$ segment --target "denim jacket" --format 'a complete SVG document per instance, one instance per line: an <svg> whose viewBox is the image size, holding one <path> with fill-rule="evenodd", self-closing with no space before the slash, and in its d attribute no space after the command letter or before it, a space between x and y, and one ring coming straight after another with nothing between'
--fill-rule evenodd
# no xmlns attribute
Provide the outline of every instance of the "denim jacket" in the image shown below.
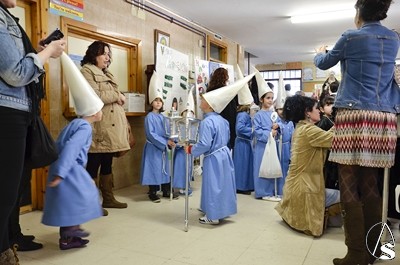
<svg viewBox="0 0 400 265"><path fill-rule="evenodd" d="M400 113L400 89L394 80L395 61L399 48L399 35L395 32L381 25L381 22L367 22L359 29L346 31L337 42L332 50L325 53L319 53L315 56L314 61L315 65L322 70L326 70L340 62L342 79L337 93L334 105L338 108L356 109L365 110L381 111L393 113Z"/></svg>
<svg viewBox="0 0 400 265"><path fill-rule="evenodd" d="M25 86L32 82L39 82L38 77L44 72L44 68L37 55L33 53L29 53L25 57L25 53L22 40L22 35L20 30L14 19L0 7L0 106L7 107L24 111L29 111L30 105L30 101L27 95Z"/></svg>

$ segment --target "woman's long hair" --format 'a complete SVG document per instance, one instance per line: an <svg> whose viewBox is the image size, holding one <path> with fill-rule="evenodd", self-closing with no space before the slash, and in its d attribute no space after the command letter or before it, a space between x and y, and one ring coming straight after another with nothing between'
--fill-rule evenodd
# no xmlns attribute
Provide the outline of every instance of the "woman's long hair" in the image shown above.
<svg viewBox="0 0 400 265"><path fill-rule="evenodd" d="M226 83L229 79L228 71L224 68L220 67L221 68L217 68L212 74L208 85L207 92L226 86Z"/></svg>

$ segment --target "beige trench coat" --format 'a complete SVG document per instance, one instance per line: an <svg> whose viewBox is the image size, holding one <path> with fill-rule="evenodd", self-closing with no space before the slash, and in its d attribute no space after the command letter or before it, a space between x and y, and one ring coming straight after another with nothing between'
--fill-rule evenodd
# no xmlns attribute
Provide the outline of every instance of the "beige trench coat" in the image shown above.
<svg viewBox="0 0 400 265"><path fill-rule="evenodd" d="M109 72L104 73L101 69L94 65L90 64L86 64L81 68L81 72L99 97L100 97L104 104L103 110L103 117L101 121L92 124L93 131L92 142L89 153L109 153L127 150L131 149L130 148L128 140L129 138L126 115L122 106L117 103L120 93L114 76Z"/></svg>
<svg viewBox="0 0 400 265"><path fill-rule="evenodd" d="M305 121L299 121L293 134L292 143L292 147L291 162L286 180L283 189L283 196L282 200L275 208L287 224L293 228L315 236L321 236L323 232L324 215L325 205L325 185L323 171L323 167L327 152L331 145L333 134L333 130L325 131L315 125Z"/></svg>

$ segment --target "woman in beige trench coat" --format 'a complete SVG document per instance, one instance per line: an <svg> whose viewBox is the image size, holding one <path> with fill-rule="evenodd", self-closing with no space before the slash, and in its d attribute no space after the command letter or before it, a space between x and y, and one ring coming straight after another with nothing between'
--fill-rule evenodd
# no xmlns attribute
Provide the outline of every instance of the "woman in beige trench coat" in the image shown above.
<svg viewBox="0 0 400 265"><path fill-rule="evenodd" d="M113 158L116 152L124 151L130 149L129 142L128 129L126 116L123 107L125 101L125 97L118 89L117 83L113 75L109 72L108 68L111 63L111 50L109 44L101 41L95 41L89 46L81 63L82 67L80 71L103 102L104 106L102 110L103 114L103 119L99 122L93 123L93 133L92 142L88 156L87 170L96 183L100 188L103 199L102 207L107 208L126 208L127 204L116 200L112 191L113 185L112 164ZM109 214L104 209L104 215Z"/></svg>

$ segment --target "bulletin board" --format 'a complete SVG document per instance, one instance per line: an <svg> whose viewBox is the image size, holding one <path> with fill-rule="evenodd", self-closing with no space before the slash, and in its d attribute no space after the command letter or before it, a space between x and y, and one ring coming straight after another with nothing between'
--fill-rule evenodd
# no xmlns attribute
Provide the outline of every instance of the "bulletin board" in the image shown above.
<svg viewBox="0 0 400 265"><path fill-rule="evenodd" d="M163 97L165 113L167 116L173 108L180 113L183 109L187 100L188 90L188 82L189 62L188 55L168 47L157 42L156 47L156 70L161 79L160 81L162 85Z"/></svg>
<svg viewBox="0 0 400 265"><path fill-rule="evenodd" d="M109 32L105 33L96 27L85 23L62 17L61 20L61 30L64 34L67 44L66 52L79 68L80 62L88 47L93 41L98 40L104 41L110 45L112 53L112 62L110 66L110 71L116 78L121 92L136 93L143 94L141 75L141 52L140 47L141 41ZM63 112L64 116L68 118L76 116L73 106L72 99L70 95L68 86L63 79L63 91L62 96ZM128 116L140 116L144 114L139 112L137 113L127 113Z"/></svg>

